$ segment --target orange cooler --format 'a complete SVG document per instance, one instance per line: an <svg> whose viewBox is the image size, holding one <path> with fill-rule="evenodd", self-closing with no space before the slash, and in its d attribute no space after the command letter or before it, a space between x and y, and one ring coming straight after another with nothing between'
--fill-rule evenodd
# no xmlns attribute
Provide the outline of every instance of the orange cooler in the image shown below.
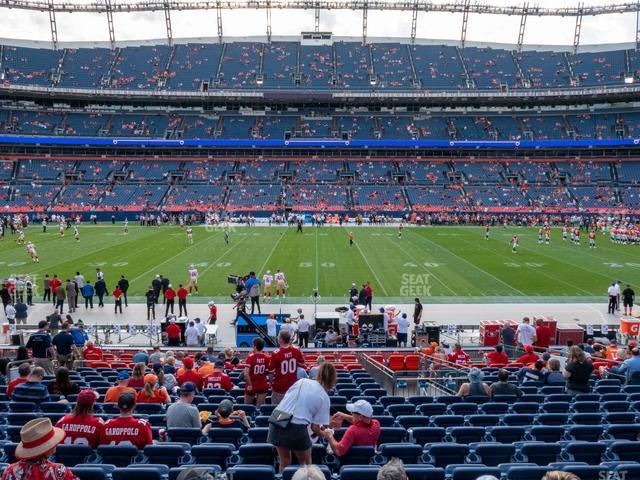
<svg viewBox="0 0 640 480"><path fill-rule="evenodd" d="M622 318L620 325L620 333L628 335L630 337L638 337L640 330L640 319L632 318Z"/></svg>

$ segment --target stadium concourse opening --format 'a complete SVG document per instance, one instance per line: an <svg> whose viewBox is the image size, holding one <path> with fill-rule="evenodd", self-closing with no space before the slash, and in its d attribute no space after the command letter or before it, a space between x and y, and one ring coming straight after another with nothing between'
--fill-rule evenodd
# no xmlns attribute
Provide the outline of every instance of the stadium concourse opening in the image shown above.
<svg viewBox="0 0 640 480"><path fill-rule="evenodd" d="M18 0L0 5L6 15L22 10L47 12L52 44L14 39L0 40L0 314L0 472L3 480L248 480L633 480L640 477L640 322L634 296L640 282L640 136L638 35L628 43L581 39L583 17L602 22L597 30L629 30L605 15L637 16L638 4L562 7L380 2L353 2L345 6L362 17L362 37L343 37L321 30L321 10L342 8L336 3L240 2L39 3ZM109 42L59 42L56 13L106 14ZM520 19L517 44L467 40L468 18L488 14ZM528 16L570 18L573 34L572 45L527 46L524 39ZM120 42L113 13L163 16L167 40ZM217 39L179 39L173 37L172 12L216 10ZM223 36L223 11L248 8L266 12L266 36ZM315 30L298 36L272 36L272 9L314 10ZM460 41L421 39L417 32L425 13L462 16ZM368 14L379 9L412 15L408 38L371 36Z"/></svg>

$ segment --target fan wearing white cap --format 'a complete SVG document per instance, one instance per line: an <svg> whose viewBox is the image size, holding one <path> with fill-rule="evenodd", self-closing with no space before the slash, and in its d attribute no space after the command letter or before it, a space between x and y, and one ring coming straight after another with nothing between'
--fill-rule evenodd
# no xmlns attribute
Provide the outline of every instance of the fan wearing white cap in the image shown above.
<svg viewBox="0 0 640 480"><path fill-rule="evenodd" d="M6 480L78 480L78 477L63 465L51 462L50 457L55 453L57 445L65 439L65 432L61 429L53 427L49 418L38 418L27 422L20 430L21 441L16 448L15 453L18 462L11 464L5 471L2 478Z"/></svg>
<svg viewBox="0 0 640 480"><path fill-rule="evenodd" d="M345 456L352 446L371 446L376 447L380 434L380 425L379 421L373 418L373 408L369 402L365 400L359 400L355 402L347 404L346 408L352 415L338 412L332 416L331 427L340 427L343 421L345 421L351 424L344 434L340 442L336 441L333 435L333 430L328 429L323 431L323 435L332 451L338 456Z"/></svg>

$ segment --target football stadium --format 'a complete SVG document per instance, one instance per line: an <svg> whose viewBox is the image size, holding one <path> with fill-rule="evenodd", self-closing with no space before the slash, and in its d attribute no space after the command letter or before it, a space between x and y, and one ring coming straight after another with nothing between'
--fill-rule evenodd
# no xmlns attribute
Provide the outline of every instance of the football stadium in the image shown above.
<svg viewBox="0 0 640 480"><path fill-rule="evenodd" d="M640 272L640 2L399 1L196 0L0 0L0 420L0 480L640 480L640 310L634 305Z"/></svg>

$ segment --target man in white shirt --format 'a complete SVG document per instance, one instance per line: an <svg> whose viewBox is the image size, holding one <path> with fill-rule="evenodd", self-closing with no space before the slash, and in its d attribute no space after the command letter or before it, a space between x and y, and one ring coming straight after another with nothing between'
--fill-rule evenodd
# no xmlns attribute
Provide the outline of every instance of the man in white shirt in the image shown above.
<svg viewBox="0 0 640 480"><path fill-rule="evenodd" d="M406 313L402 313L400 317L396 319L397 326L398 330L397 329L398 347L407 347L408 334L410 323Z"/></svg>
<svg viewBox="0 0 640 480"><path fill-rule="evenodd" d="M383 316L383 328L386 334L388 331L388 327L390 318L388 314L383 307L380 307L379 311Z"/></svg>
<svg viewBox="0 0 640 480"><path fill-rule="evenodd" d="M198 330L195 326L195 324L193 321L189 321L188 325L184 333L185 342L187 347L195 347L199 346L199 339Z"/></svg>
<svg viewBox="0 0 640 480"><path fill-rule="evenodd" d="M530 319L527 317L523 317L522 324L518 326L516 333L516 339L519 344L524 347L528 345L532 345L536 340L536 331L534 327L530 323Z"/></svg>
<svg viewBox="0 0 640 480"><path fill-rule="evenodd" d="M15 324L16 310L13 304L9 303L5 308L5 312L7 321L10 324Z"/></svg>
<svg viewBox="0 0 640 480"><path fill-rule="evenodd" d="M199 342L200 346L204 346L205 344L205 339L206 327L204 323L199 319L201 318L195 318L194 321L195 327L198 332Z"/></svg>
<svg viewBox="0 0 640 480"><path fill-rule="evenodd" d="M354 318L355 316L354 314L355 306L351 305L350 304L349 308L345 314L345 321L347 326L347 330L349 334L352 334L354 322Z"/></svg>
<svg viewBox="0 0 640 480"><path fill-rule="evenodd" d="M273 314L268 317L266 324L267 326L267 334L274 339L277 335L277 326L278 322Z"/></svg>
<svg viewBox="0 0 640 480"><path fill-rule="evenodd" d="M301 348L308 348L309 334L310 324L305 318L303 314L300 314L298 318L298 343Z"/></svg>
<svg viewBox="0 0 640 480"><path fill-rule="evenodd" d="M615 312L618 300L619 288L616 288L616 283L614 282L609 287L607 292L608 294L608 314L614 314Z"/></svg>
<svg viewBox="0 0 640 480"><path fill-rule="evenodd" d="M292 339L292 343L293 343L293 339L296 331L295 325L292 323L291 319L286 319L282 324L280 329L286 331L290 334L290 338Z"/></svg>

